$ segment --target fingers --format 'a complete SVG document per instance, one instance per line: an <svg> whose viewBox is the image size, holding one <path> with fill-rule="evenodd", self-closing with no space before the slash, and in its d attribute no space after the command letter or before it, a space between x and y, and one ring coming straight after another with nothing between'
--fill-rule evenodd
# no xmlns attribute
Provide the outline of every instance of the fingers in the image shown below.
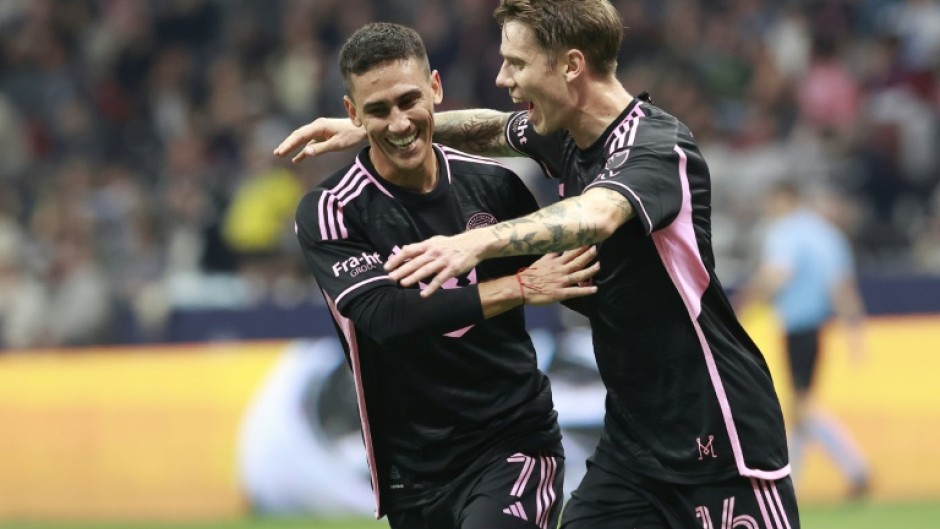
<svg viewBox="0 0 940 529"><path fill-rule="evenodd" d="M571 250L572 254L568 263L569 269L580 269L586 266L597 257L597 250L596 246L592 246L588 247L584 247L576 250Z"/></svg>
<svg viewBox="0 0 940 529"><path fill-rule="evenodd" d="M580 284L590 280L599 272L600 268L600 264L598 261L589 267L577 272L571 275L575 278L574 279L573 283Z"/></svg>
<svg viewBox="0 0 940 529"><path fill-rule="evenodd" d="M431 281L425 288L421 290L420 295L422 298L426 298L430 296L436 292L446 281L449 277L444 273L440 273L431 280Z"/></svg>
<svg viewBox="0 0 940 529"><path fill-rule="evenodd" d="M397 269L410 262L412 258L420 253L420 251L413 250L413 245L408 245L396 253L390 255L384 266L385 271L390 272L390 277L396 280L400 277L403 277L403 273ZM405 274L410 273L410 270L405 270Z"/></svg>
<svg viewBox="0 0 940 529"><path fill-rule="evenodd" d="M596 247L590 246L585 246L570 250L568 250L559 254L559 256L563 262L567 263L572 261L590 250Z"/></svg>
<svg viewBox="0 0 940 529"><path fill-rule="evenodd" d="M558 301L591 295L595 294L598 289L596 286L590 285L592 286L574 286L566 288L561 292Z"/></svg>
<svg viewBox="0 0 940 529"><path fill-rule="evenodd" d="M274 149L273 154L278 157L285 157L292 152L301 146L313 140L315 136L314 129L314 123L312 122L298 128L294 131ZM298 159L295 156L294 160Z"/></svg>
<svg viewBox="0 0 940 529"><path fill-rule="evenodd" d="M422 279L433 276L435 276L431 283L437 280L445 272L440 264L427 258L420 258L411 261L401 268L390 274L391 278L397 281L403 286L408 287L418 283ZM439 282L441 285L447 278L443 278ZM395 275L401 276L396 280Z"/></svg>
<svg viewBox="0 0 940 529"><path fill-rule="evenodd" d="M320 154L320 150L319 143L315 140L311 140L299 153L292 158L291 162L295 164L300 162L305 159L309 157L314 157Z"/></svg>
<svg viewBox="0 0 940 529"><path fill-rule="evenodd" d="M410 286L417 283L422 279L439 273L440 264L438 265L418 248L413 245L409 245L404 248L398 253L390 257L386 263L385 268L389 273L390 279L399 283L403 286Z"/></svg>

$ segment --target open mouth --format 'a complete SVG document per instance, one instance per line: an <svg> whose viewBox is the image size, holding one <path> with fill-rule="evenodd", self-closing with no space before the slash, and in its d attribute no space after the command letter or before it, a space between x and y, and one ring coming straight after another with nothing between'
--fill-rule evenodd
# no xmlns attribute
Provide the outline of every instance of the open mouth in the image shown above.
<svg viewBox="0 0 940 529"><path fill-rule="evenodd" d="M391 137L387 137L387 142L397 149L402 150L406 150L410 148L417 141L418 135L417 131L406 137L397 138Z"/></svg>

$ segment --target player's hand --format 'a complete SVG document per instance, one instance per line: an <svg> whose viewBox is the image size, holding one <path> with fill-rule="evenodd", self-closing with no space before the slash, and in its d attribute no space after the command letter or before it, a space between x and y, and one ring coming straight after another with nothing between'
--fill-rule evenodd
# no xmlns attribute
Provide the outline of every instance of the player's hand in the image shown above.
<svg viewBox="0 0 940 529"><path fill-rule="evenodd" d="M593 294L598 291L591 281L600 269L600 262L590 263L598 257L596 247L590 246L564 252L547 254L539 259L530 266L517 274L521 284L525 303L531 305L545 305L564 300Z"/></svg>
<svg viewBox="0 0 940 529"><path fill-rule="evenodd" d="M480 262L479 254L471 250L472 246L466 237L474 232L470 231L456 236L436 236L418 243L407 245L399 252L389 257L385 265L391 279L398 282L405 287L411 286L426 278L433 276L427 287L420 292L422 297L429 297L448 280L470 270Z"/></svg>
<svg viewBox="0 0 940 529"><path fill-rule="evenodd" d="M363 143L366 139L366 133L364 129L355 125L348 118L317 118L317 119L295 130L273 151L274 155L283 158L302 146L304 147L292 158L292 163L297 163L308 157L314 157L324 153L347 150Z"/></svg>

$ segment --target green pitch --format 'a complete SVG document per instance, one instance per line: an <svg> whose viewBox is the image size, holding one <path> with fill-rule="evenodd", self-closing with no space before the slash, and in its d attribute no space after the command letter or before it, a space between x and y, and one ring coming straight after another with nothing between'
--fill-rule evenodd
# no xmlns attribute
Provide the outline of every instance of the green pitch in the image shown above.
<svg viewBox="0 0 940 529"><path fill-rule="evenodd" d="M893 528L916 529L935 529L940 526L940 503L916 503L912 504L848 504L836 506L809 506L801 510L802 529L878 529ZM384 529L388 527L385 521L357 520L279 519L247 519L238 521L211 523L149 524L121 523L83 524L60 524L13 522L0 522L0 529Z"/></svg>

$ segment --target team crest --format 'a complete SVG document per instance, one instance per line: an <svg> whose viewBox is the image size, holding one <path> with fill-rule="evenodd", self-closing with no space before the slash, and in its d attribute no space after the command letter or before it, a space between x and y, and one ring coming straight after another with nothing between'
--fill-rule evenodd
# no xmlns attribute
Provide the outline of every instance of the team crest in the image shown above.
<svg viewBox="0 0 940 529"><path fill-rule="evenodd" d="M466 230L470 230L487 226L497 224L497 219L492 214L485 212L479 212L471 216L466 225Z"/></svg>
<svg viewBox="0 0 940 529"><path fill-rule="evenodd" d="M605 166L605 170L612 173L618 170L625 165L629 154L629 149L613 153L607 160Z"/></svg>

